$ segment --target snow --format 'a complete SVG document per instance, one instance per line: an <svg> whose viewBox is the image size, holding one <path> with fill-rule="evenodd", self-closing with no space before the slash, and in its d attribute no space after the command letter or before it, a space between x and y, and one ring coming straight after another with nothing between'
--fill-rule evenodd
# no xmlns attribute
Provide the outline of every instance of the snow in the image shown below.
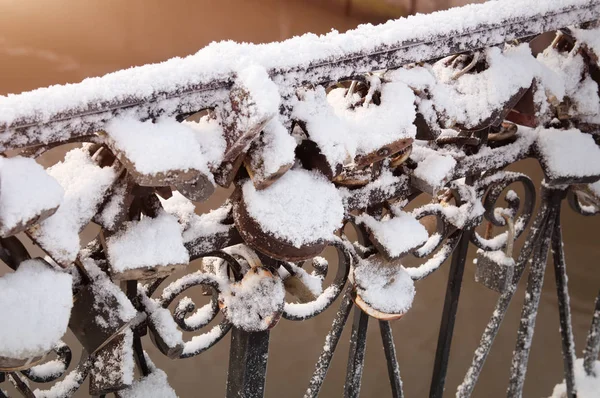
<svg viewBox="0 0 600 398"><path fill-rule="evenodd" d="M0 317L4 325L0 328L0 356L18 359L26 359L44 354L52 349L59 341L66 331L72 306L72 278L68 273L56 271L40 260L35 259L22 262L16 272L0 276Z"/></svg>
<svg viewBox="0 0 600 398"><path fill-rule="evenodd" d="M363 105L352 108L349 107L345 89L334 89L328 95L327 100L333 107L337 116L345 122L348 130L346 134L354 141L355 153L351 153L352 157L371 153L386 145L402 139L414 138L416 134L416 128L413 124L416 115L414 103L415 99L414 93L408 86L401 82L394 82L381 84L381 102L380 106L365 101Z"/></svg>
<svg viewBox="0 0 600 398"><path fill-rule="evenodd" d="M600 149L595 143L592 135L581 133L578 129L561 130L550 128L550 129L540 129L537 141L537 146L544 161L549 178L600 176Z"/></svg>
<svg viewBox="0 0 600 398"><path fill-rule="evenodd" d="M572 28L571 31L576 39L578 41L584 43L598 58L600 55L600 29L597 28L593 29L578 29Z"/></svg>
<svg viewBox="0 0 600 398"><path fill-rule="evenodd" d="M306 287L311 294L317 297L323 292L323 276L319 275L315 272L309 273L304 269L293 264L292 262L288 264L293 270L295 275L291 276L285 268L281 267L278 269L280 277L284 280L290 277L295 277L299 279L302 284Z"/></svg>
<svg viewBox="0 0 600 398"><path fill-rule="evenodd" d="M199 308L191 315L185 319L185 324L191 329L195 330L209 323L213 319L215 314L212 303L208 303ZM176 312L187 313L187 308L195 308L194 301L187 296L181 299L177 307Z"/></svg>
<svg viewBox="0 0 600 398"><path fill-rule="evenodd" d="M122 383L130 386L133 382L135 365L133 347L133 332L130 328L123 331L123 340L119 342L118 352L105 355L103 353L96 356L93 363L94 375L97 380L102 383L106 383L109 385L113 385Z"/></svg>
<svg viewBox="0 0 600 398"><path fill-rule="evenodd" d="M290 166L294 164L296 143L295 139L291 136L278 118L274 118L263 128L263 133L258 142L259 145L257 150L253 152L250 160L252 166L255 171L259 171L260 174L252 177L261 181L267 177L276 173L286 166Z"/></svg>
<svg viewBox="0 0 600 398"><path fill-rule="evenodd" d="M600 198L600 181L598 181L596 182L588 185L588 186L593 193L594 193L596 197Z"/></svg>
<svg viewBox="0 0 600 398"><path fill-rule="evenodd" d="M514 267L515 263L514 259L510 256L506 255L505 251L498 250L494 251L490 251L478 249L476 254L483 256L487 258L491 261L495 263L499 264L505 267Z"/></svg>
<svg viewBox="0 0 600 398"><path fill-rule="evenodd" d="M386 313L393 314L401 314L406 312L411 308L415 293L414 283L411 277L401 265L392 263L384 263L377 259L372 261L366 260L361 260L354 268L354 281L356 286L357 294L367 303L376 310Z"/></svg>
<svg viewBox="0 0 600 398"><path fill-rule="evenodd" d="M109 230L113 230L116 226L117 218L120 213L126 209L123 209L126 195L127 183L126 181L120 181L114 188L110 198L97 215L95 221L101 224L101 225Z"/></svg>
<svg viewBox="0 0 600 398"><path fill-rule="evenodd" d="M440 83L430 89L437 109L444 111L449 119L468 128L475 127L490 116L495 110L503 108L504 104L521 89L529 88L535 76L536 64L528 44L522 44L514 47L508 47L503 51L497 47L488 48L483 51L489 68L479 73L467 73L455 80L456 69L445 66L443 61L434 64L433 71Z"/></svg>
<svg viewBox="0 0 600 398"><path fill-rule="evenodd" d="M146 296L145 292L142 292L142 302L151 321L157 332L168 347L176 347L183 344L183 334L178 328L169 309L161 307L159 303L155 300Z"/></svg>
<svg viewBox="0 0 600 398"><path fill-rule="evenodd" d="M505 0L472 5L426 15L417 15L399 19L375 26L366 24L344 34L335 31L323 36L308 34L278 43L258 45L244 43L240 44L229 41L211 44L192 56L182 59L178 57L162 63L119 71L100 78L89 78L80 83L39 89L19 96L12 95L0 97L0 125L11 125L35 115L35 119L44 122L66 113L71 109L86 110L126 100L130 103L157 98L158 94L194 85L202 87L212 81L225 82L237 71L243 70L249 65L258 65L266 70L283 70L322 64L335 57L376 52L386 46L398 47L400 43L427 42L440 35L455 36L457 31L475 31L483 25L502 26L507 22L516 18L523 19L546 13L557 13L570 7L593 4L592 0L524 0L517 3ZM527 27L541 31L548 26L537 23ZM415 61L420 61L432 54L415 54ZM504 42L505 37L494 37L490 44ZM562 18L563 26L573 23L572 19ZM81 98L86 98L86 103L82 105Z"/></svg>
<svg viewBox="0 0 600 398"><path fill-rule="evenodd" d="M78 148L67 153L63 161L47 169L48 174L57 180L65 192L63 201L56 212L31 230L31 235L51 256L55 260L63 266L67 266L76 259L80 246L79 233L94 216L106 193L113 183L116 177L115 169L108 167L102 168L96 165L84 148Z"/></svg>
<svg viewBox="0 0 600 398"><path fill-rule="evenodd" d="M315 89L303 91L301 94L302 99L295 104L293 111L292 117L305 123L308 137L317 144L321 152L326 158L331 170L335 172L336 166L350 163L353 159L356 149L356 143L350 138L348 126L335 113L333 108L328 102L325 90L321 85Z"/></svg>
<svg viewBox="0 0 600 398"><path fill-rule="evenodd" d="M45 212L58 207L63 199L64 191L55 179L48 175L41 165L30 159L18 156L11 158L0 158L0 235L5 236L12 230L20 226L25 226L31 220Z"/></svg>
<svg viewBox="0 0 600 398"><path fill-rule="evenodd" d="M196 137L203 134L188 126L190 123L183 124L171 119L160 119L154 123L150 121L141 122L131 118L114 118L106 127L106 131L110 137L111 145L124 154L133 165L136 171L142 174L153 175L178 170L186 171L191 170L198 170L207 176L211 176L208 166L208 160L203 156L203 150Z"/></svg>
<svg viewBox="0 0 600 398"><path fill-rule="evenodd" d="M55 359L33 367L29 369L30 374L35 377L39 378L48 379L57 377L63 374L66 370L65 363L58 359Z"/></svg>
<svg viewBox="0 0 600 398"><path fill-rule="evenodd" d="M415 137L416 128L413 124L416 114L414 104L415 97L411 89L402 82L381 83L381 105L376 105L365 100L364 104L352 107L352 98L348 98L346 89L335 89L326 94L324 88L320 86L313 90L306 90L301 93L301 100L294 105L293 117L304 122L309 138L317 144L321 152L325 156L332 171L339 165L351 164L356 156L369 154L378 150L384 146L402 139L411 139Z"/></svg>
<svg viewBox="0 0 600 398"><path fill-rule="evenodd" d="M572 101L573 105L569 111L569 115L590 122L599 122L598 116L600 112L600 98L598 92L598 87L596 83L586 71L585 61L580 53L574 51L561 53L556 48L549 47L543 53L538 55L537 60L550 71L548 74L549 78L543 79L542 83L544 87L549 88L549 92L555 96L558 102L562 102L566 96Z"/></svg>
<svg viewBox="0 0 600 398"><path fill-rule="evenodd" d="M411 154L411 158L418 162L417 168L413 171L414 176L425 182L430 186L436 190L442 188L452 176L455 167L457 163L455 159L450 156L439 154L432 150L415 145Z"/></svg>
<svg viewBox="0 0 600 398"><path fill-rule="evenodd" d="M363 214L356 217L356 221L365 225L371 232L379 243L385 247L391 257L397 257L410 251L422 245L427 242L429 236L425 227L410 214L405 212L397 212L393 218L385 217L380 221L367 214Z"/></svg>
<svg viewBox="0 0 600 398"><path fill-rule="evenodd" d="M277 238L290 243L297 247L319 241L331 241L334 237L334 232L341 227L344 214L344 209L341 196L333 184L320 174L300 169L295 169L289 171L267 188L258 192L251 181L247 181L242 185L243 197L249 215L257 221L265 232L269 232Z"/></svg>
<svg viewBox="0 0 600 398"><path fill-rule="evenodd" d="M119 396L123 398L178 398L175 392L168 383L167 376L165 372L154 367L149 375L133 382L132 386L119 392Z"/></svg>
<svg viewBox="0 0 600 398"><path fill-rule="evenodd" d="M577 398L597 398L600 391L600 377L587 376L583 366L583 358L578 358L574 364L575 384L577 388ZM567 397L565 380L563 383L556 385L550 398L565 398ZM594 365L596 375L600 375L600 361L595 361Z"/></svg>
<svg viewBox="0 0 600 398"><path fill-rule="evenodd" d="M183 233L184 242L187 243L202 237L206 237L222 233L225 233L229 230L230 226L223 223L230 212L231 205L227 205L198 216L195 214L190 223L190 227Z"/></svg>
<svg viewBox="0 0 600 398"><path fill-rule="evenodd" d="M206 333L192 337L192 339L184 344L184 349L182 355L185 356L200 352L206 349L224 334L224 331L221 325L215 325L211 330Z"/></svg>
<svg viewBox="0 0 600 398"><path fill-rule="evenodd" d="M189 260L189 255L183 244L183 240L180 226L175 217L162 211L156 218L145 217L138 221L127 222L124 230L110 237L107 242L108 254L112 270L116 272L123 272L131 269L182 264L187 264Z"/></svg>
<svg viewBox="0 0 600 398"><path fill-rule="evenodd" d="M340 287L333 285L331 285L324 290L315 300L307 303L285 303L284 310L288 316L292 316L298 319L305 319L323 311L326 307L330 305L333 300L338 294L340 291Z"/></svg>
<svg viewBox="0 0 600 398"><path fill-rule="evenodd" d="M81 262L87 273L92 281L91 287L95 297L94 307L99 313L95 319L99 326L106 329L113 328L117 328L130 321L138 314L131 302L120 288L108 278L107 274L100 269L93 259L89 258L87 252L83 250L82 255ZM116 307L110 309L107 313L104 307L114 300L116 303Z"/></svg>
<svg viewBox="0 0 600 398"><path fill-rule="evenodd" d="M258 331L265 330L273 325L271 324L276 322L283 308L285 295L285 290L282 282L279 277L273 277L268 271L256 268L255 268L246 273L242 281L228 285L224 285L220 297L224 305L226 317L233 325L247 331Z"/></svg>
<svg viewBox="0 0 600 398"><path fill-rule="evenodd" d="M253 126L262 123L265 119L269 119L279 113L280 97L278 88L270 78L265 68L257 64L252 64L242 68L238 71L236 83L249 92L250 98L244 110L248 115L242 119L246 124L238 125L237 128L242 131L250 130Z"/></svg>
<svg viewBox="0 0 600 398"><path fill-rule="evenodd" d="M195 138L200 147L200 153L195 153L194 156L201 156L211 170L219 166L222 161L226 147L226 142L223 136L224 133L218 117L212 117L212 115L205 115L198 122L190 121L186 121L182 122L182 125L189 127L195 131Z"/></svg>

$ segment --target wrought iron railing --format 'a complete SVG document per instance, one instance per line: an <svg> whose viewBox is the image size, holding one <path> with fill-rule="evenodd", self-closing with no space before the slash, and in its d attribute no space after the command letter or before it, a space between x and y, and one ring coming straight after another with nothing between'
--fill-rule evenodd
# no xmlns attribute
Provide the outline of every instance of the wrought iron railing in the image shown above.
<svg viewBox="0 0 600 398"><path fill-rule="evenodd" d="M517 286L529 263L529 274L507 396L521 397L549 249L553 254L562 335L566 397L577 396L576 373L595 379L600 341L600 301L598 297L582 364L576 363L560 223L561 202L566 199L577 213L590 216L600 212L600 111L598 54L600 3L588 0L496 1L321 37L308 36L263 46L218 43L191 57L128 70L83 82L0 98L0 259L14 271L0 278L0 383L10 381L23 396L69 397L89 378L91 395L173 396L164 373L144 353L141 337L149 333L158 350L172 359L200 355L231 333L227 396L264 396L270 331L280 320L304 320L317 316L341 297L341 302L304 397L317 397L350 313L355 308L344 395L359 396L369 318L378 319L393 396L404 396L390 323L409 311L415 294L414 281L426 278L452 257L433 373L430 397L442 397L466 257L470 242L478 248L476 280L501 294L457 396L470 397ZM502 169L524 158L538 159L546 175L541 185L541 208L535 213L536 184L526 175ZM45 172L34 160L52 148L69 143L83 143ZM209 199L217 186L235 188L219 209L197 216L194 203ZM71 349L60 340L68 325L85 350L77 367L62 379L71 361ZM198 285L212 300L200 309L183 293ZM81 250L79 233L91 222L101 226L97 236ZM24 244L25 234L48 255L32 260ZM535 58L529 45L543 43L544 32L555 32L553 41ZM222 313L222 320L215 327L184 342L181 333L202 330ZM319 257L326 246L337 249L337 262ZM338 268L330 286L322 288L331 263ZM402 266L405 255L424 260L418 267ZM32 390L27 381L55 384L46 390ZM425 195L431 202L408 211L412 202ZM522 249L513 255L515 239L527 232ZM186 272L184 277L165 283L176 270ZM519 185L524 200L508 187ZM52 350L57 359L43 361ZM136 365L142 378L133 380ZM492 237L493 227L505 230Z"/></svg>

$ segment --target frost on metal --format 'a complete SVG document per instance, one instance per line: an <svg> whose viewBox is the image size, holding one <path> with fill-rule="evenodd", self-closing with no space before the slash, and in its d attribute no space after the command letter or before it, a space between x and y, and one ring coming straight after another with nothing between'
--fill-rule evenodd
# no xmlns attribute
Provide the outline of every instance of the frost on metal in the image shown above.
<svg viewBox="0 0 600 398"><path fill-rule="evenodd" d="M478 248L477 280L501 294L457 396L470 396L524 270L530 273L507 394L518 398L522 393L548 252L553 249L566 380L554 390L554 396L573 397L597 386L597 356L600 349L600 308L596 308L583 360L576 360L559 215L560 203L566 199L577 213L591 216L600 212L600 163L599 30L600 3L590 0L501 0L320 36L309 35L266 45L215 43L189 57L122 71L72 85L52 87L0 98L0 259L10 268L0 279L0 382L9 379L24 396L66 397L74 394L88 377L92 395L145 396L176 396L163 371L156 368L143 349L141 337L147 334L160 353L174 360L199 355L233 331L227 396L261 396L264 390L269 331L282 321L302 321L319 315L343 296L305 396L317 396L352 308L354 312L345 395L359 395L369 317L378 319L394 397L402 397L402 382L390 324L410 311L424 280L453 257L430 396L442 397L463 266L470 242ZM538 160L544 172L539 213L535 214L536 186L528 176L503 169L527 157ZM44 170L35 160L51 148L76 143L63 160ZM70 373L71 349L60 340L69 327L85 351L77 366ZM220 187L230 196L217 208L200 215L195 204L210 199ZM533 54L529 43L543 32L558 31L542 53ZM31 239L47 257L33 260L23 244ZM198 307L187 292L196 287L209 301ZM85 243L79 235L86 227L97 235ZM54 385L31 391L26 380ZM519 251L514 247L517 237L528 236ZM337 253L326 259L321 257L328 246Z"/></svg>

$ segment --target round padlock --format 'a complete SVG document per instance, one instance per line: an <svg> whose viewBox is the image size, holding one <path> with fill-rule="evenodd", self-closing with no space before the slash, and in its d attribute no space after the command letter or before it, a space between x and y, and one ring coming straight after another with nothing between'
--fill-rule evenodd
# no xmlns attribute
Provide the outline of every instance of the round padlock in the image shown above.
<svg viewBox="0 0 600 398"><path fill-rule="evenodd" d="M398 261L387 261L379 254L375 254L360 261L353 269L350 279L354 285L353 298L356 305L369 315L380 320L395 320L401 318L411 307L415 294L414 281Z"/></svg>
<svg viewBox="0 0 600 398"><path fill-rule="evenodd" d="M240 257L248 263L251 268L240 279L223 287L219 297L219 306L226 318L236 327L249 332L263 331L273 328L278 322L281 317L284 305L285 291L281 278L263 266L257 255L249 248L243 244L239 244L222 250L233 257Z"/></svg>

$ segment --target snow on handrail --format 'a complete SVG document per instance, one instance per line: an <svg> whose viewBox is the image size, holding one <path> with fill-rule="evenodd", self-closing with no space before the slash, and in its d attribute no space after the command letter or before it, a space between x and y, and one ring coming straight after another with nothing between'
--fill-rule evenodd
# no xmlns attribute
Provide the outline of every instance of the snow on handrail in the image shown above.
<svg viewBox="0 0 600 398"><path fill-rule="evenodd" d="M418 15L400 19L376 26L364 25L342 34L335 32L322 36L310 34L280 42L260 45L226 42L214 43L186 58L174 58L166 62L127 69L77 83L38 89L30 92L0 97L0 150L63 142L100 131L112 117L129 112L142 119L183 114L214 107L226 97L228 89L241 66L257 64L265 68L285 99L297 85L323 83L371 71L395 68L409 63L430 60L452 54L496 45L513 40L600 18L600 3L594 0L529 0L519 1L500 0L424 15Z"/></svg>

